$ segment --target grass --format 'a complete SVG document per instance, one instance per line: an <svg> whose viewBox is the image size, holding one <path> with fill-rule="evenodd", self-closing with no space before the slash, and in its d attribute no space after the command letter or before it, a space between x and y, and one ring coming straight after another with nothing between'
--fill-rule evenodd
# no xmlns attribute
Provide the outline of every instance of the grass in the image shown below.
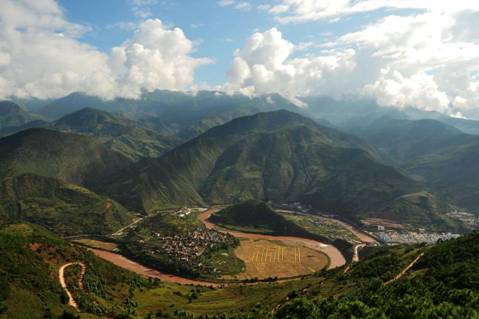
<svg viewBox="0 0 479 319"><path fill-rule="evenodd" d="M135 298L138 303L138 315L145 316L150 313L159 313L172 315L177 310L183 310L196 315L221 313L225 312L230 313L249 311L257 304L259 303L266 307L272 308L282 301L292 290L301 290L316 283L318 279L314 278L312 279L293 281L286 283L264 284L252 286L235 286L218 289L204 287L184 286L167 283L162 283L159 288L136 293ZM192 291L196 298L192 299Z"/></svg>
<svg viewBox="0 0 479 319"><path fill-rule="evenodd" d="M358 238L349 230L341 226L337 223L327 218L319 216L309 215L297 215L285 213L280 213L284 218L294 223L300 227L313 234L320 236L325 237L331 240L342 239L350 242Z"/></svg>
<svg viewBox="0 0 479 319"><path fill-rule="evenodd" d="M76 240L73 241L89 247L103 250L110 251L114 252L118 250L118 244L115 243L102 241L93 239L86 238L82 239Z"/></svg>

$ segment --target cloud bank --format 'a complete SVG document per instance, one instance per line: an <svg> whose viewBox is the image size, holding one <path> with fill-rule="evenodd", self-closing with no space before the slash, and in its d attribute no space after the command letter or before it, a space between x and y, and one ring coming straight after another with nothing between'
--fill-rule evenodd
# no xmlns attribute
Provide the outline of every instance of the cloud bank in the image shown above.
<svg viewBox="0 0 479 319"><path fill-rule="evenodd" d="M363 95L372 97L382 105L400 107L414 107L451 114L470 111L479 105L479 2L473 1L370 0L348 1L281 0L279 4L268 9L282 23L319 21L333 21L350 15L382 9L389 9L388 14L368 25L361 27L356 31L343 34L313 45L320 50L307 52L309 47L301 43L296 45L283 38L281 32L276 28L253 34L246 42L243 48L237 50L229 74L229 88L252 94L278 92L291 98L303 95ZM393 9L417 9L412 14L398 14Z"/></svg>
<svg viewBox="0 0 479 319"><path fill-rule="evenodd" d="M179 90L184 89L193 82L193 74L197 67L211 61L203 58L195 58L191 56L194 50L193 44L179 28L170 28L157 19L145 20L140 24L132 37L108 53L103 53L79 40L79 36L86 31L84 27L67 21L62 10L54 0L2 0L0 4L0 98L5 98L9 96L47 98L58 97L76 91L82 91L105 98L112 98L118 96L135 98L140 96L142 91L151 91L157 89L168 89Z"/></svg>

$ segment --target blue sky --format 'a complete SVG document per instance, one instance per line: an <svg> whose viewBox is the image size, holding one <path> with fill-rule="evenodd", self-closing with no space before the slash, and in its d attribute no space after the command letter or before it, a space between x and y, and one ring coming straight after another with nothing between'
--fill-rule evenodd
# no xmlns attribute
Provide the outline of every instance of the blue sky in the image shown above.
<svg viewBox="0 0 479 319"><path fill-rule="evenodd" d="M354 96L373 98L380 104L400 108L413 106L421 109L438 111L455 116L479 115L479 1L461 0L157 0L1 0L0 5L0 99L10 96L52 98L79 91L109 99L116 97L139 98L143 92L159 89L183 90L212 89L251 95L278 93L297 103L297 97L309 95Z"/></svg>
<svg viewBox="0 0 479 319"><path fill-rule="evenodd" d="M298 44L304 42L320 42L351 31L372 20L383 15L381 11L359 15L352 19L345 19L333 22L327 21L317 21L295 24L280 25L273 16L254 8L269 1L250 1L251 10L240 10L227 6L221 6L214 0L165 0L153 2L141 7L150 11L148 18L156 18L171 26L179 27L184 31L188 38L195 42L197 48L193 56L213 58L214 63L200 67L196 72L195 78L198 83L207 83L213 85L224 83L235 50L241 47L248 37L256 31L262 32L274 27L278 28L289 41ZM146 17L139 17L134 13L135 6L133 2L128 0L84 0L80 1L60 0L60 4L65 10L66 17L72 22L88 26L90 30L82 35L82 40L105 52L118 45L130 37L134 30L125 28L127 24L132 26L141 22ZM320 50L308 49L310 53Z"/></svg>

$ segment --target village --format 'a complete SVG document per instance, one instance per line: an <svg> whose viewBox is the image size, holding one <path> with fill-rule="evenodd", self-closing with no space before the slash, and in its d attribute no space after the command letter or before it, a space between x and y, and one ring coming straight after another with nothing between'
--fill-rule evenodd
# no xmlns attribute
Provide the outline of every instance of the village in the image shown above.
<svg viewBox="0 0 479 319"><path fill-rule="evenodd" d="M177 234L173 236L165 236L159 232L153 234L156 243L155 247L151 252L152 255L167 255L170 259L180 263L188 268L216 273L216 269L205 269L209 266L202 264L202 256L215 251L238 245L238 240L230 234L204 228L198 228L193 231L183 234Z"/></svg>

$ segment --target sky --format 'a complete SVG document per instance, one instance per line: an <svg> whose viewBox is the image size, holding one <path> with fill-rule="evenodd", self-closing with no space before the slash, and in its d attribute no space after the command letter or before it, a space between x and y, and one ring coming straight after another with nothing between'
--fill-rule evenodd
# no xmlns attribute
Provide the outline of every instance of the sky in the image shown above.
<svg viewBox="0 0 479 319"><path fill-rule="evenodd" d="M140 98L142 92L163 89L191 91L202 89L238 92L252 96L271 93L279 93L300 105L298 97L312 95L327 95L338 98L356 96L372 98L382 105L401 108L414 107L460 117L479 116L479 1L469 0L167 0L0 0L0 99L15 96L25 98L55 98L79 91L109 99L117 97Z"/></svg>

